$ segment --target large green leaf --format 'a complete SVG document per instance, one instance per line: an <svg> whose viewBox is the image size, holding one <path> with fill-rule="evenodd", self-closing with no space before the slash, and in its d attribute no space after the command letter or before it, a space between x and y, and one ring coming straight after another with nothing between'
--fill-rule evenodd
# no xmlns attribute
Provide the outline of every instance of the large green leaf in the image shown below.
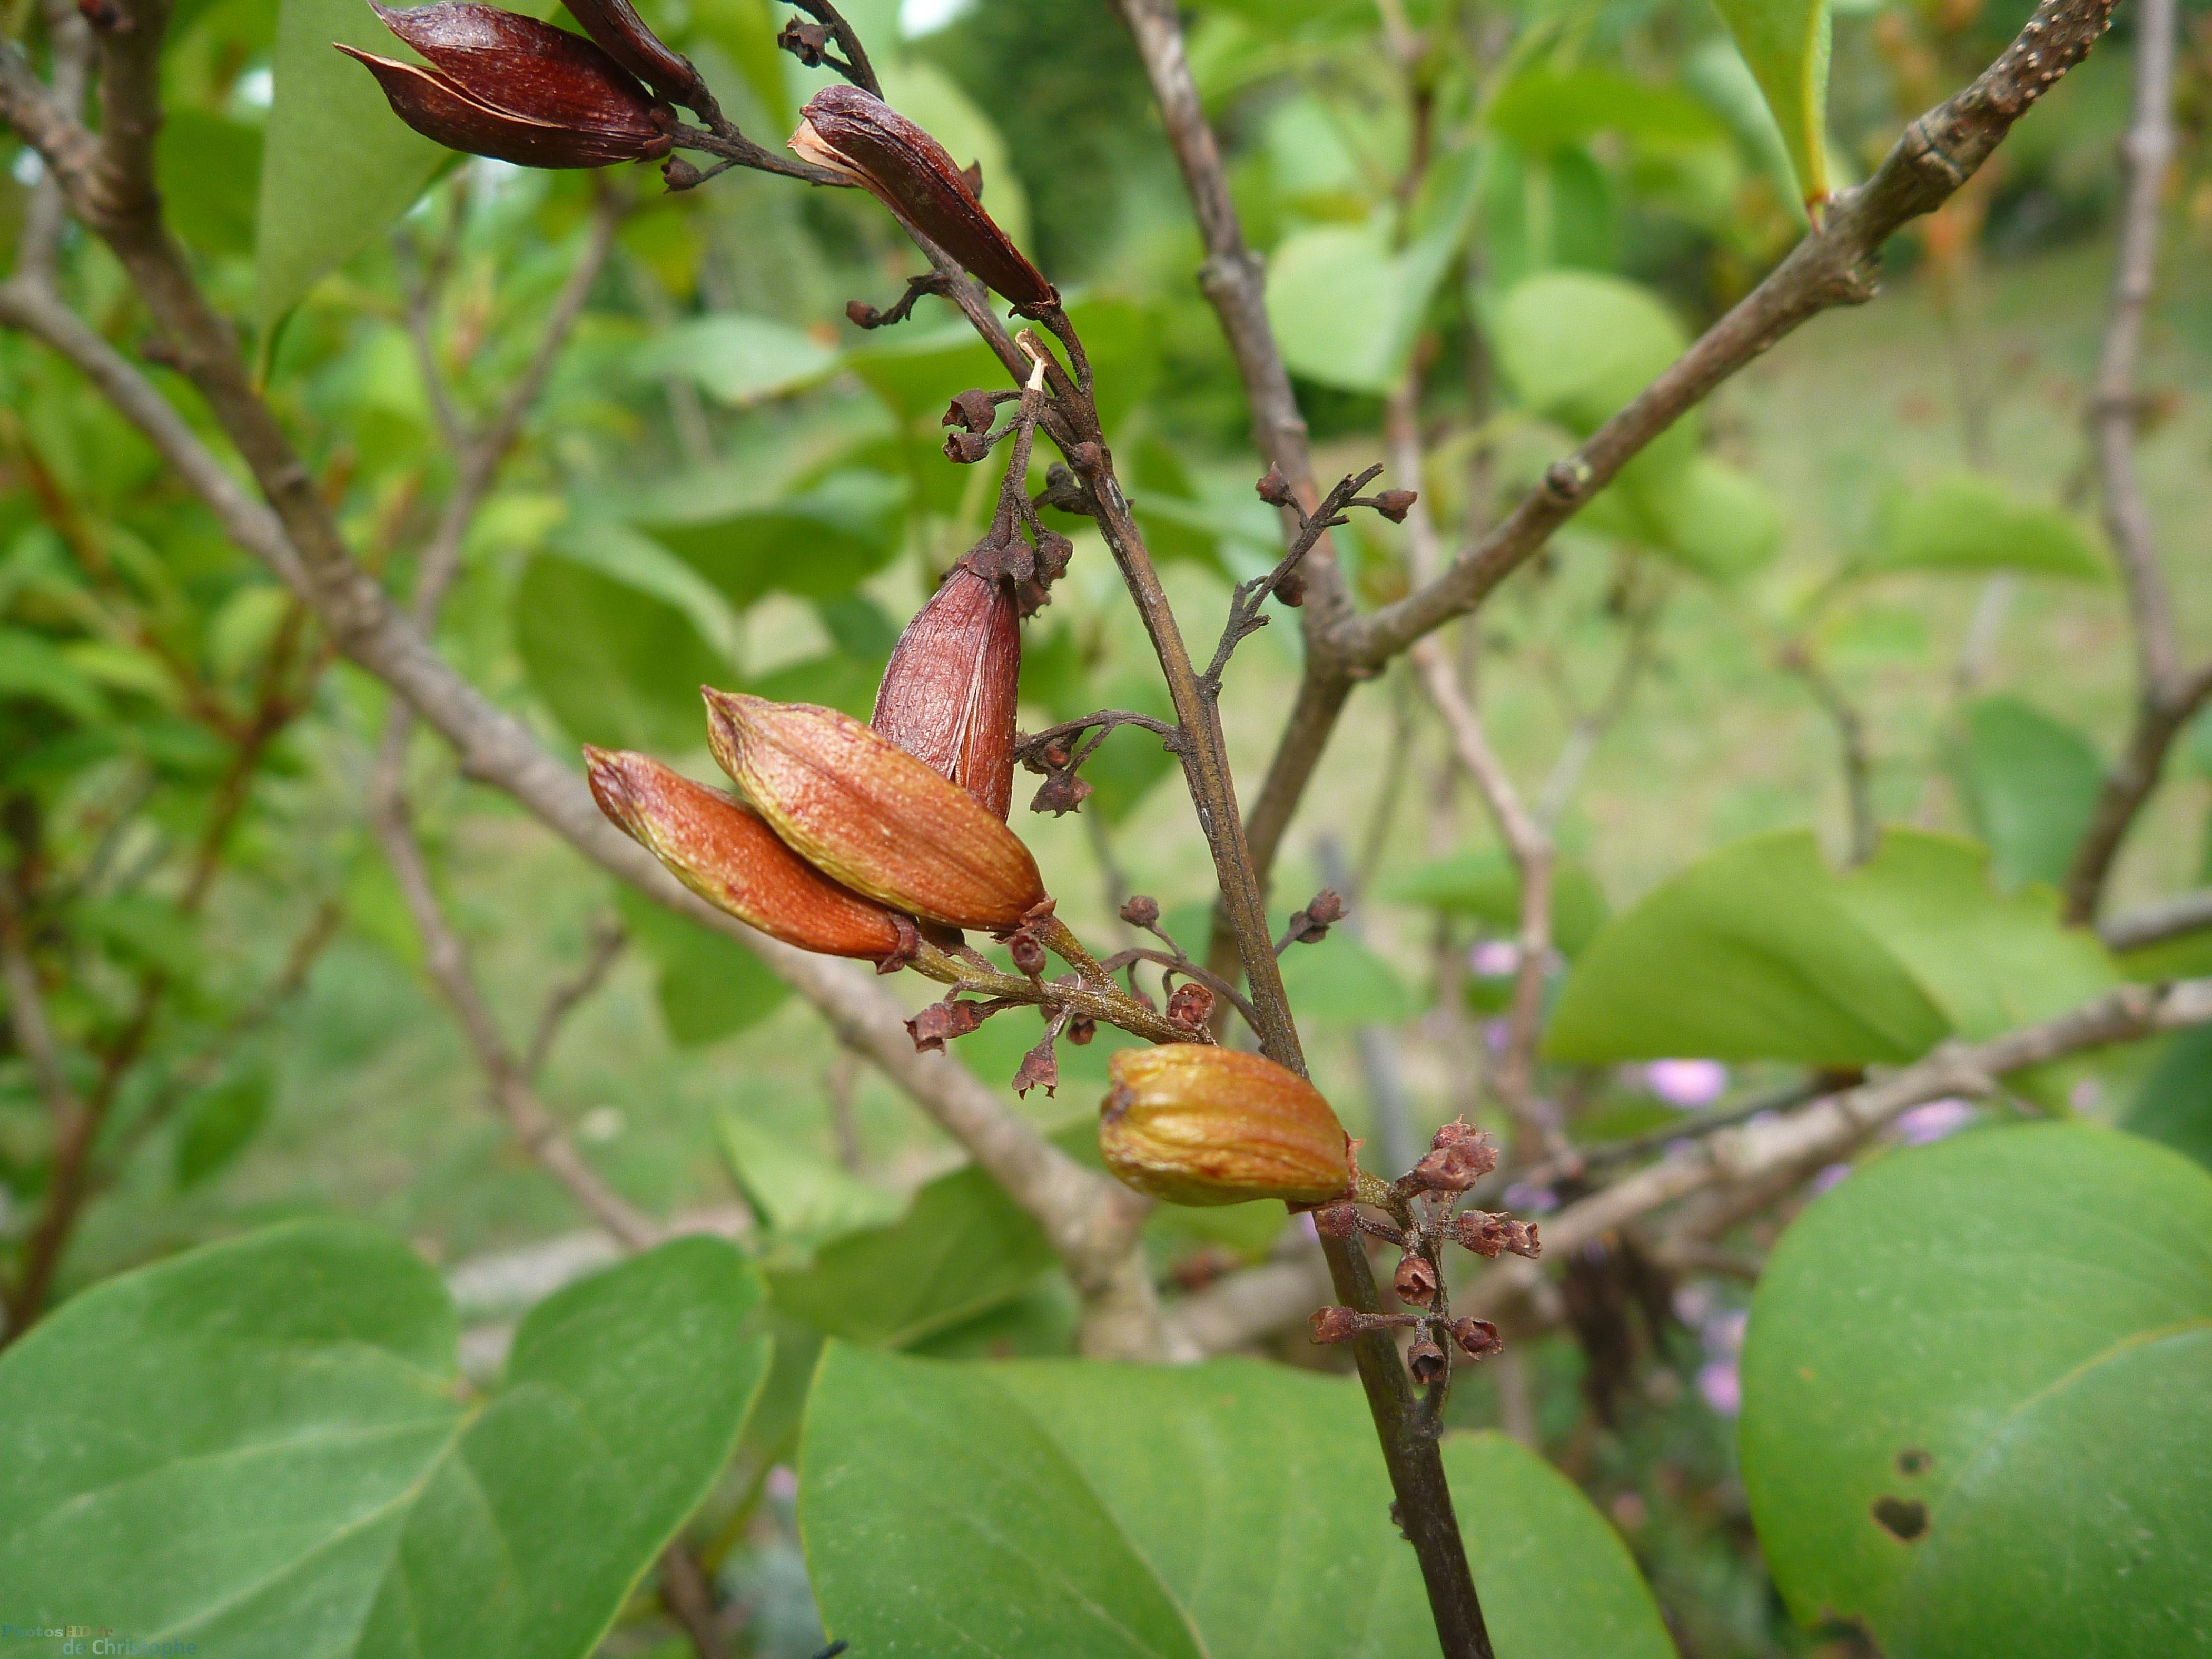
<svg viewBox="0 0 2212 1659"><path fill-rule="evenodd" d="M1664 884L1606 927L1577 963L1554 1008L1546 1047L1554 1057L1592 1062L1688 1054L1729 1060L1785 1059L1818 1064L1893 1063L1916 1058L1953 1033L1976 1039L2063 1011L2114 982L2111 962L2088 933L2062 928L2048 892L2003 896L1989 884L1985 854L1972 842L1892 827L1870 864L1853 872L1831 870L1808 831L1778 832L1727 846Z"/></svg>
<svg viewBox="0 0 2212 1659"><path fill-rule="evenodd" d="M729 663L708 644L686 611L653 593L562 556L549 553L532 559L517 585L514 602L514 636L532 689L574 738L611 747L681 752L704 746L704 720L698 687L729 679Z"/></svg>
<svg viewBox="0 0 2212 1659"><path fill-rule="evenodd" d="M319 279L375 240L412 203L449 152L407 127L392 112L375 80L364 66L333 49L337 41L396 58L412 59L362 0L281 0L274 62L274 90L262 166L255 250L258 319L264 331L274 327Z"/></svg>
<svg viewBox="0 0 2212 1659"><path fill-rule="evenodd" d="M2092 817L2104 781L2105 766L2094 742L2081 730L2016 697L2000 696L1980 699L1964 710L1963 734L1956 758L1961 792L1978 832L1990 848L1993 872L2008 888L2038 880L2056 885L2063 879Z"/></svg>
<svg viewBox="0 0 2212 1659"><path fill-rule="evenodd" d="M188 245L204 252L229 255L245 254L255 246L256 182L262 170L263 135L258 129L186 106L166 112L156 148L156 180L168 222Z"/></svg>
<svg viewBox="0 0 2212 1659"><path fill-rule="evenodd" d="M2212 1024L2186 1030L2172 1036L2128 1106L2122 1121L2126 1129L2173 1148L2212 1168Z"/></svg>
<svg viewBox="0 0 2212 1659"><path fill-rule="evenodd" d="M1504 291L1526 278L1558 266L1605 270L1615 262L1619 240L1617 191L1611 176L1584 144L1563 144L1530 153L1510 137L1499 137L1484 148L1479 200L1485 249L1480 274L1483 292Z"/></svg>
<svg viewBox="0 0 2212 1659"><path fill-rule="evenodd" d="M967 1165L926 1183L898 1220L849 1233L818 1249L810 1267L795 1270L769 1269L769 1282L778 1309L818 1328L853 1340L894 1346L918 1340L1013 1299L1030 1288L1056 1259L1036 1224L983 1170Z"/></svg>
<svg viewBox="0 0 2212 1659"><path fill-rule="evenodd" d="M2057 508L2021 501L2011 487L1983 476L1962 472L1944 477L1923 488L1893 495L1885 505L1869 568L1880 570L1913 569L1975 573L2011 568L2026 574L2091 581L2109 580L2109 563L2095 532L2072 515Z"/></svg>
<svg viewBox="0 0 2212 1659"><path fill-rule="evenodd" d="M1386 959L1340 927L1318 942L1294 945L1281 962L1281 972L1292 1006L1303 1024L1398 1024L1419 1012L1418 1003Z"/></svg>
<svg viewBox="0 0 2212 1659"><path fill-rule="evenodd" d="M1611 533L1661 553L1712 580L1723 582L1749 574L1766 564L1781 548L1784 530L1778 503L1759 479L1709 453L1691 454L1681 465L1656 468L1632 463L1617 487L1600 494L1583 515L1587 527Z"/></svg>
<svg viewBox="0 0 2212 1659"><path fill-rule="evenodd" d="M1577 436L1587 436L1630 401L1678 357L1688 342L1683 326L1662 301L1648 289L1619 276L1588 270L1553 270L1527 277L1485 308L1484 330L1503 377L1519 404L1559 422ZM1698 424L1694 414L1676 422L1639 456L1633 471L1656 475L1686 462L1697 449Z"/></svg>
<svg viewBox="0 0 2212 1659"><path fill-rule="evenodd" d="M681 322L659 332L631 358L629 368L638 378L659 381L673 376L690 379L725 404L739 406L811 386L836 369L838 355L799 329L769 318L732 313L718 313Z"/></svg>
<svg viewBox="0 0 2212 1659"><path fill-rule="evenodd" d="M905 521L905 489L896 479L872 470L850 469L833 473L806 490L767 504L715 517L673 517L641 520L638 526L699 574L732 605L743 608L772 590L823 599L846 594L897 553Z"/></svg>
<svg viewBox="0 0 2212 1659"><path fill-rule="evenodd" d="M230 1659L294 1659L307 1654L580 1659L592 1650L636 1581L720 1473L767 1368L769 1343L741 1329L759 1296L759 1280L735 1249L716 1240L686 1238L568 1288L534 1309L520 1328L500 1388L471 1398L454 1364L455 1316L437 1275L402 1242L350 1224L312 1222L258 1232L107 1281L67 1304L0 1358L0 1420L9 1424L9 1455L0 1469L0 1574L15 1623L108 1625L141 1643L189 1643Z"/></svg>
<svg viewBox="0 0 2212 1659"><path fill-rule="evenodd" d="M1790 155L1802 196L1809 203L1822 200L1830 193L1826 148L1826 109L1831 33L1829 0L1715 0L1716 6L1732 33L1774 117Z"/></svg>
<svg viewBox="0 0 2212 1659"><path fill-rule="evenodd" d="M2200 1652L2212 1628L2212 1176L2168 1151L2112 1131L2055 1125L1993 1128L1884 1157L1817 1202L1785 1235L1759 1283L1743 1360L1742 1461L1762 1549L1785 1598L1802 1620L1862 1619L1892 1659L1986 1654L2021 1659Z"/></svg>
<svg viewBox="0 0 2212 1659"><path fill-rule="evenodd" d="M816 1241L890 1223L903 1208L897 1194L864 1181L830 1160L809 1152L737 1109L726 1107L716 1115L723 1150L733 1179L780 1252L787 1247L803 1250Z"/></svg>
<svg viewBox="0 0 2212 1659"><path fill-rule="evenodd" d="M1457 243L1456 227L1394 251L1389 224L1380 216L1363 226L1327 225L1297 232L1278 246L1268 263L1265 304L1285 362L1293 373L1322 384L1376 395L1388 394L1401 379L1428 306Z"/></svg>
<svg viewBox="0 0 2212 1659"><path fill-rule="evenodd" d="M1224 1659L1350 1659L1425 1652L1436 1640L1415 1560L1389 1522L1389 1490L1361 1395L1352 1382L1236 1359L1180 1369L1042 1361L991 1366L937 1364L832 1345L811 1401L802 1443L801 1531L828 1626L864 1651L1183 1656ZM1492 1635L1502 1659L1664 1659L1674 1649L1626 1550L1573 1486L1514 1442L1488 1434L1451 1437L1443 1449Z"/></svg>

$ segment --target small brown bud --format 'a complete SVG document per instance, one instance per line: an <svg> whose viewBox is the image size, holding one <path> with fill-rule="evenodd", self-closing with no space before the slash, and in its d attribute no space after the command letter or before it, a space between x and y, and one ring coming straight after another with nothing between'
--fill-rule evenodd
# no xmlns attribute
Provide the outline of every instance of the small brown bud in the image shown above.
<svg viewBox="0 0 2212 1659"><path fill-rule="evenodd" d="M1443 1348L1431 1340L1425 1337L1413 1342L1407 1351L1406 1360L1409 1370L1417 1382L1425 1386L1442 1381L1449 1372L1449 1358Z"/></svg>
<svg viewBox="0 0 2212 1659"><path fill-rule="evenodd" d="M1066 742L1056 740L1047 744L1042 751L1042 759L1048 769L1063 769L1071 763L1073 757L1072 750Z"/></svg>
<svg viewBox="0 0 2212 1659"><path fill-rule="evenodd" d="M1307 590L1306 580L1302 571L1293 568L1284 575L1277 583L1273 590L1274 595L1285 606L1294 609L1303 607Z"/></svg>
<svg viewBox="0 0 2212 1659"><path fill-rule="evenodd" d="M1019 840L977 799L869 727L834 709L702 689L708 706L708 738L716 759L784 842L826 875L895 909L951 927L1004 931L1013 927L1047 898L1034 859Z"/></svg>
<svg viewBox="0 0 2212 1659"><path fill-rule="evenodd" d="M905 224L942 246L969 270L1018 307L1034 307L1057 303L1057 293L983 209L963 174L941 145L925 131L862 88L842 84L826 87L808 101L789 147L803 159L839 174L877 197Z"/></svg>
<svg viewBox="0 0 2212 1659"><path fill-rule="evenodd" d="M1102 1105L1099 1139L1107 1165L1124 1183L1174 1203L1218 1206L1265 1197L1310 1205L1336 1200L1347 1193L1352 1177L1346 1136L1334 1113L1310 1082L1262 1056L1205 1044L1189 1043L1116 1051L1109 1063L1113 1085Z"/></svg>
<svg viewBox="0 0 2212 1659"><path fill-rule="evenodd" d="M1271 465L1267 471L1255 484L1255 492L1262 501L1272 506L1281 507L1291 506L1296 499L1288 483L1277 465Z"/></svg>
<svg viewBox="0 0 2212 1659"><path fill-rule="evenodd" d="M1371 498L1371 504L1376 512L1394 523L1402 523L1418 498L1417 493L1410 489L1393 489L1379 492Z"/></svg>
<svg viewBox="0 0 2212 1659"><path fill-rule="evenodd" d="M806 21L795 17L787 21L776 36L776 46L794 56L805 68L820 68L825 61L826 48L834 38L834 31L825 24Z"/></svg>
<svg viewBox="0 0 2212 1659"><path fill-rule="evenodd" d="M1048 812L1058 817L1077 810L1092 792L1093 787L1088 781L1065 770L1051 773L1033 795L1030 810L1041 813Z"/></svg>
<svg viewBox="0 0 2212 1659"><path fill-rule="evenodd" d="M1054 1095L1059 1079L1053 1038L1049 1036L1026 1053L1018 1067L1012 1085L1018 1096L1024 1097L1031 1088L1042 1087L1048 1097Z"/></svg>
<svg viewBox="0 0 2212 1659"><path fill-rule="evenodd" d="M1070 1042L1079 1047L1089 1045L1096 1037L1097 1027L1095 1020L1088 1015L1076 1015L1069 1022L1064 1033Z"/></svg>
<svg viewBox="0 0 2212 1659"><path fill-rule="evenodd" d="M1501 1350L1504 1346L1495 1325L1490 1322L1469 1317L1463 1317L1451 1322L1449 1330L1454 1341L1470 1358L1480 1359Z"/></svg>
<svg viewBox="0 0 2212 1659"><path fill-rule="evenodd" d="M957 430L946 433L942 447L946 458L957 465L972 465L981 461L989 454L992 446L987 436L971 431Z"/></svg>
<svg viewBox="0 0 2212 1659"><path fill-rule="evenodd" d="M1028 932L1015 933L1008 941L1008 947L1016 969L1025 975L1034 976L1041 973L1047 964L1045 948Z"/></svg>
<svg viewBox="0 0 2212 1659"><path fill-rule="evenodd" d="M991 394L980 389L970 389L956 394L951 400L939 424L948 428L957 427L972 434L987 434L995 422L997 403Z"/></svg>
<svg viewBox="0 0 2212 1659"><path fill-rule="evenodd" d="M1341 896L1329 888L1322 888L1305 908L1310 920L1325 927L1341 921L1346 913L1346 907Z"/></svg>
<svg viewBox="0 0 2212 1659"><path fill-rule="evenodd" d="M1313 1342L1323 1344L1345 1341L1359 1334L1365 1327L1358 1310L1345 1306L1329 1305L1317 1310L1309 1317Z"/></svg>
<svg viewBox="0 0 2212 1659"><path fill-rule="evenodd" d="M374 73L396 115L415 130L450 149L541 168L591 167L666 155L672 143L645 88L605 50L564 29L489 6L456 1L412 9L374 8L392 33L428 61L428 69L338 45Z"/></svg>
<svg viewBox="0 0 2212 1659"><path fill-rule="evenodd" d="M1120 908L1119 915L1125 922L1140 928L1150 929L1159 921L1160 910L1158 902L1149 896L1135 895L1127 899Z"/></svg>
<svg viewBox="0 0 2212 1659"><path fill-rule="evenodd" d="M933 596L911 619L891 654L880 684L870 724L878 732L971 794L1002 822L1008 817L1013 782L1015 726L1021 655L1020 626L1011 590L957 563Z"/></svg>
<svg viewBox="0 0 2212 1659"><path fill-rule="evenodd" d="M1415 1190L1464 1191L1497 1167L1498 1153L1486 1134L1458 1120L1438 1129L1431 1151L1404 1179L1404 1185Z"/></svg>
<svg viewBox="0 0 2212 1659"><path fill-rule="evenodd" d="M1393 1279L1394 1293L1403 1302L1413 1306L1426 1308L1433 1299L1438 1288L1437 1273L1431 1263L1419 1252L1408 1250L1401 1259Z"/></svg>
<svg viewBox="0 0 2212 1659"><path fill-rule="evenodd" d="M977 1030L990 1014L978 1003L950 997L927 1006L913 1018L904 1023L917 1052L944 1051L946 1042Z"/></svg>
<svg viewBox="0 0 2212 1659"><path fill-rule="evenodd" d="M1350 1203L1340 1203L1323 1207L1312 1212L1316 1231L1322 1237L1349 1239L1359 1231L1359 1218L1356 1206Z"/></svg>
<svg viewBox="0 0 2212 1659"><path fill-rule="evenodd" d="M1215 1000L1213 993L1203 984L1187 981L1176 987L1169 998L1165 1012L1171 1021L1194 1029L1203 1026L1212 1013Z"/></svg>
<svg viewBox="0 0 2212 1659"><path fill-rule="evenodd" d="M585 747L592 796L607 817L653 854L688 887L717 907L778 939L815 952L881 961L901 948L899 919L879 905L833 882L782 842L761 817L722 792L693 782L649 756Z"/></svg>
<svg viewBox="0 0 2212 1659"><path fill-rule="evenodd" d="M679 191L694 188L703 180L704 175L698 168L681 157L671 155L662 162L661 173L665 187L671 191Z"/></svg>

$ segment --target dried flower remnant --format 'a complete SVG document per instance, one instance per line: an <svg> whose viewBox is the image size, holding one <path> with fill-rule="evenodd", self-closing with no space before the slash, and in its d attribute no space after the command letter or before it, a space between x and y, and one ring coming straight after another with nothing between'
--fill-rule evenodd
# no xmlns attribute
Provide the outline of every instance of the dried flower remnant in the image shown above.
<svg viewBox="0 0 2212 1659"><path fill-rule="evenodd" d="M1047 899L1034 858L1018 839L972 796L859 721L836 710L702 688L708 706L709 743L716 759L782 839L825 874L897 910L951 927L1009 932Z"/></svg>
<svg viewBox="0 0 2212 1659"><path fill-rule="evenodd" d="M1454 1341L1470 1358L1478 1360L1500 1351L1504 1346L1496 1326L1492 1322L1469 1317L1463 1317L1452 1322L1449 1328Z"/></svg>
<svg viewBox="0 0 2212 1659"><path fill-rule="evenodd" d="M881 681L870 724L885 738L974 797L1003 823L1009 814L1015 765L1014 742L1021 647L1018 605L1010 584L979 575L965 561L955 564L939 589L908 623L891 655Z"/></svg>
<svg viewBox="0 0 2212 1659"><path fill-rule="evenodd" d="M1425 1337L1413 1342L1407 1350L1406 1363L1415 1381L1425 1386L1440 1382L1448 1376L1449 1369L1449 1357L1442 1347L1433 1340Z"/></svg>
<svg viewBox="0 0 2212 1659"><path fill-rule="evenodd" d="M1271 1197L1294 1203L1322 1204L1345 1196L1352 1178L1346 1138L1334 1113L1312 1084L1264 1057L1209 1045L1178 1043L1116 1052L1110 1061L1111 1088L1102 1104L1098 1139L1109 1169L1127 1185L1171 1202L1207 1206Z"/></svg>
<svg viewBox="0 0 2212 1659"><path fill-rule="evenodd" d="M672 147L671 118L635 77L592 42L534 19L475 3L446 3L410 9L374 8L392 33L429 60L428 69L338 45L337 49L361 61L374 74L396 115L416 131L450 149L540 168L592 167L665 155Z"/></svg>
<svg viewBox="0 0 2212 1659"><path fill-rule="evenodd" d="M649 756L585 747L591 792L606 816L662 862L684 885L714 906L779 940L811 951L882 962L902 951L902 920L879 905L831 881L783 843L761 817L729 795L692 781Z"/></svg>
<svg viewBox="0 0 2212 1659"><path fill-rule="evenodd" d="M1399 1184L1407 1190L1463 1192L1498 1166L1498 1152L1486 1133L1469 1126L1462 1119L1440 1127L1432 1141L1432 1147Z"/></svg>
<svg viewBox="0 0 2212 1659"><path fill-rule="evenodd" d="M1537 1224L1521 1222L1505 1214L1469 1210L1452 1218L1451 1237L1464 1248L1487 1259L1507 1252L1534 1260L1542 1255Z"/></svg>
<svg viewBox="0 0 2212 1659"><path fill-rule="evenodd" d="M1439 1287L1436 1268L1419 1252L1408 1250L1401 1258L1393 1278L1393 1291L1400 1300L1413 1306L1425 1308L1434 1300Z"/></svg>
<svg viewBox="0 0 2212 1659"><path fill-rule="evenodd" d="M804 160L839 174L877 197L908 227L947 250L962 265L1018 307L1029 311L1058 303L1056 292L982 208L966 176L939 143L922 129L860 88L836 84L817 92L806 106L788 147Z"/></svg>

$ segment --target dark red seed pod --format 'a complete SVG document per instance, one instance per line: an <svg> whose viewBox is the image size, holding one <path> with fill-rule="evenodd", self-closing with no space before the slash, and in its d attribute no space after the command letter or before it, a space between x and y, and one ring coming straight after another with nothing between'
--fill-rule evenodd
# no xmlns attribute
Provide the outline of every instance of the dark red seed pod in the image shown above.
<svg viewBox="0 0 2212 1659"><path fill-rule="evenodd" d="M809 101L788 147L801 158L842 176L873 194L912 229L936 242L988 285L1019 307L1036 307L1057 302L1057 293L983 209L967 178L934 137L877 98L858 87L840 84L824 88Z"/></svg>
<svg viewBox="0 0 2212 1659"><path fill-rule="evenodd" d="M409 125L448 148L538 168L589 167L665 155L673 143L645 88L597 46L565 30L489 6L459 2L409 9L375 8L394 34L428 59L428 69L340 46L337 48L363 63L375 76L394 112Z"/></svg>
<svg viewBox="0 0 2212 1659"><path fill-rule="evenodd" d="M1203 1025L1211 1015L1215 1000L1213 993L1203 985L1188 981L1177 986L1169 998L1165 1012L1170 1020L1194 1029Z"/></svg>
<svg viewBox="0 0 2212 1659"><path fill-rule="evenodd" d="M1449 1328L1454 1341L1472 1358L1480 1359L1501 1350L1504 1346L1496 1326L1489 1321L1463 1317L1453 1322Z"/></svg>
<svg viewBox="0 0 2212 1659"><path fill-rule="evenodd" d="M908 625L887 663L870 723L878 732L963 788L1003 821L1008 816L1015 769L1014 746L1021 648L1018 607L1009 585L984 578L960 563Z"/></svg>
<svg viewBox="0 0 2212 1659"><path fill-rule="evenodd" d="M696 69L651 32L629 0L563 0L568 11L598 45L632 75L653 87L663 99L702 112L714 101Z"/></svg>

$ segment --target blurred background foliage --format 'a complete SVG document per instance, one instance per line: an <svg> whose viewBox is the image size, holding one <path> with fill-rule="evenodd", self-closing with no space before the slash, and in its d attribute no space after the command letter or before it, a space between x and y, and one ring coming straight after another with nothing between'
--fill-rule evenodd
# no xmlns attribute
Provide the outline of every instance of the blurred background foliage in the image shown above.
<svg viewBox="0 0 2212 1659"><path fill-rule="evenodd" d="M912 322L864 335L843 319L848 299L886 305L914 268L889 220L856 192L815 192L743 171L667 197L645 171L528 173L421 146L385 117L337 128L305 103L336 38L376 40L355 0L181 0L166 64L161 180L174 226L217 302L246 326L265 385L365 558L403 589L453 486L457 431L488 417L522 373L599 201L620 213L611 258L489 493L438 627L453 659L560 750L586 741L657 750L706 775L696 688L703 680L866 713L889 647L936 576L981 532L988 470L944 463L936 422L948 393L996 373L951 313L926 300ZM1969 190L1888 250L1884 295L1865 311L1824 319L1730 383L1516 578L1455 647L1476 668L1492 732L1532 793L1548 774L1570 855L1558 940L1571 961L1610 916L1681 880L1758 902L1776 841L1814 826L1802 855L1840 854L1850 836L1837 707L1865 731L1870 810L1926 832L1923 861L1988 850L1990 913L2050 898L2133 696L2124 608L2095 527L2084 418L2125 112L2128 11ZM481 1107L397 889L362 825L384 696L219 529L127 425L52 357L0 334L0 831L83 1091L112 1098L58 1291L275 1218L339 1211L402 1231L433 1264L483 1269L579 1218ZM1703 0L1203 0L1189 15L1189 52L1249 234L1269 255L1268 305L1322 453L1322 471L1381 455L1386 399L1416 386L1427 475L1419 483L1449 532L1480 521L1586 433L1780 257L1803 228L1787 146ZM741 950L621 895L420 743L410 772L441 891L520 1042L548 997L617 928L627 934L605 987L574 1010L548 1055L544 1088L588 1158L633 1202L654 1213L743 1208L786 1337L708 1553L748 1617L750 1651L792 1654L818 1638L776 1471L822 1331L924 1353L1065 1352L1073 1299L1032 1228ZM1188 617L1215 616L1276 547L1237 380L1194 277L1202 254L1143 76L1119 21L1091 0L854 7L896 104L982 166L985 202L1069 296L1100 376L1102 410L1173 595ZM1317 1074L1357 1133L1370 1108L1358 1036L1392 1036L1419 1115L1427 1123L1467 1107L1511 938L1512 880L1400 668L1360 694L1291 838L1278 884L1286 913L1322 879L1328 846L1375 903L1288 967ZM1638 1310L1617 1280L1591 1285L1589 1315L1532 1352L1537 1443L1613 1519L1649 1576L1683 1652L1698 1656L1849 1650L1792 1625L1766 1581L1734 1460L1743 1285L1726 1273L1662 1288ZM1988 1019L1964 988L1901 1050L1857 1036L1844 1006L1796 1046L1724 1031L1690 1050L1734 1067L1692 1086L1623 1024L1611 988L1711 969L1667 930L1608 934L1553 1027L1579 1139L1644 1133L1795 1063L1899 1059L1952 1029L1984 1036L2130 972L2172 971L2201 956L2040 966ZM2142 461L2188 637L2212 630L2194 551L2212 543L2212 9L2185 9L2179 120L2164 281L2146 362ZM1154 893L1194 948L1212 891L1169 758L1139 730L1116 732L1087 774L1098 787L1083 815L1016 825L1037 850L1067 915L1114 938L1113 905ZM1963 82L2009 40L2027 7L1998 0L1849 0L1836 6L1831 166L1848 181L1869 171L1900 124ZM1163 696L1109 562L1094 539L1028 629L1024 721ZM643 9L704 68L749 131L786 131L815 77L770 50L766 0L659 0ZM2076 1067L2047 1091L2060 1108L2122 1120L2212 1157L2212 1064L2187 1036ZM2120 902L2212 881L2212 732L2188 739L2114 886ZM0 1243L20 1263L30 1250L53 1168L34 1079L0 1050ZM1224 707L1234 752L1255 781L1296 671L1297 633L1269 628L1240 659ZM1164 1281L1188 1287L1266 1255L1279 1218L1161 1216L1151 1243ZM96 244L64 246L68 283L89 318L118 340L143 332L117 267ZM1109 1043L1062 1051L1062 1091L1023 1106L1079 1145ZM1363 520L1340 544L1370 601L1409 580L1398 532ZM1000 1019L961 1046L996 1084L1031 1035ZM11 246L37 174L26 152L0 177L0 231ZM1468 1425L1505 1408L1474 1371L1454 1406ZM1851 880L1919 893L1903 853ZM1432 42L1409 79L1388 46L1418 27ZM495 1290L462 1313L494 1328L514 1309ZM610 1642L626 1653L658 1640L649 1616Z"/></svg>

